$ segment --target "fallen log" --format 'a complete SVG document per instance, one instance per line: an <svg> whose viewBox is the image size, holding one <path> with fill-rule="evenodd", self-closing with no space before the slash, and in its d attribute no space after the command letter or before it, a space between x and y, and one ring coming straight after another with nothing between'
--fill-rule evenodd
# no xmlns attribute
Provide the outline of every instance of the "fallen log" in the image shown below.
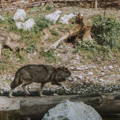
<svg viewBox="0 0 120 120"><path fill-rule="evenodd" d="M58 40L51 45L46 51L48 51L52 49L56 49L62 41L63 41L69 37L69 33L68 33L63 36Z"/></svg>
<svg viewBox="0 0 120 120"><path fill-rule="evenodd" d="M76 37L79 31L79 29L75 30L77 31L71 31L68 33L67 33L59 39L52 44L46 51L52 50L57 48L61 43L69 38L74 37Z"/></svg>
<svg viewBox="0 0 120 120"><path fill-rule="evenodd" d="M60 103L66 100L68 100L76 102L80 102L82 101L89 105L93 106L98 112L104 115L107 115L120 113L120 97L116 98L112 97L106 97L102 99L100 96L92 97L81 97L78 95L68 95L64 96L46 96L41 98L39 97L17 97L13 98L3 97L1 95L0 99L0 111L6 111L13 114L13 113L22 116L28 116L37 115L41 116L45 113L51 108ZM3 100L7 101L5 103L5 107L1 107L2 106L4 105ZM10 104L6 104L7 103L12 103ZM14 110L13 108L14 105ZM16 105L16 109L15 107ZM112 98L114 99L111 99Z"/></svg>
<svg viewBox="0 0 120 120"><path fill-rule="evenodd" d="M93 40L91 36L91 34L92 24L90 19L88 19L81 14L80 13L76 16L75 21L76 25L67 33L59 39L52 44L49 48L48 47L46 51L45 49L45 52L50 50L53 49L51 50L55 49L64 41L71 43L74 45L75 45L80 42L75 39L78 38L83 41L91 41Z"/></svg>

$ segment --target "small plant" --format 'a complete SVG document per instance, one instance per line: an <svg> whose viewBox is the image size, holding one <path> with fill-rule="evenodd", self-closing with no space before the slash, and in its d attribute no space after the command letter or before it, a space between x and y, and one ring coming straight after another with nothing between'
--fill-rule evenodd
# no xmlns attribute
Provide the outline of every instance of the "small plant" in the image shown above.
<svg viewBox="0 0 120 120"><path fill-rule="evenodd" d="M55 6L54 6L53 2L48 2L45 6L45 10L48 11L54 10Z"/></svg>
<svg viewBox="0 0 120 120"><path fill-rule="evenodd" d="M51 62L56 61L56 57L54 51L52 50L50 50L46 52L42 51L41 53L42 57L43 55L47 61Z"/></svg>
<svg viewBox="0 0 120 120"><path fill-rule="evenodd" d="M92 31L94 39L95 39L98 44L104 46L102 45L106 46L109 46L111 48L115 47L118 48L120 47L120 22L114 18L111 17L97 16L93 19L93 27Z"/></svg>
<svg viewBox="0 0 120 120"><path fill-rule="evenodd" d="M8 15L5 20L4 23L5 24L7 25L7 29L10 31L16 31L17 29L16 24L15 26L15 21L13 19L10 15Z"/></svg>
<svg viewBox="0 0 120 120"><path fill-rule="evenodd" d="M96 42L95 41L87 40L86 41L82 40L83 41L80 41L78 46L76 47L81 48L88 50L91 50L95 48L96 44Z"/></svg>
<svg viewBox="0 0 120 120"><path fill-rule="evenodd" d="M45 9L48 11L52 10L53 8L53 6L49 5L47 5Z"/></svg>
<svg viewBox="0 0 120 120"><path fill-rule="evenodd" d="M37 51L37 49L35 45L32 44L26 48L26 51L29 53L35 53L33 52Z"/></svg>
<svg viewBox="0 0 120 120"><path fill-rule="evenodd" d="M10 61L11 56L12 58L13 53L14 52L8 49L4 49L2 52L2 54L4 57L5 61Z"/></svg>
<svg viewBox="0 0 120 120"><path fill-rule="evenodd" d="M56 36L60 35L59 34L56 30L52 29L50 31L52 35Z"/></svg>
<svg viewBox="0 0 120 120"><path fill-rule="evenodd" d="M36 25L33 30L35 33L36 33L43 30L43 29L48 27L53 23L51 22L48 20L47 20L43 17L39 17L37 18L36 19Z"/></svg>

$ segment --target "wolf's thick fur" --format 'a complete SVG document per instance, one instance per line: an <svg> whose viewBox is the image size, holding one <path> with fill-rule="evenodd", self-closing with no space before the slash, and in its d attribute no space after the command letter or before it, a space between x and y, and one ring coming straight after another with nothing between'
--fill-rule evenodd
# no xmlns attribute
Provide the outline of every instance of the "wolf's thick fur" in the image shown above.
<svg viewBox="0 0 120 120"><path fill-rule="evenodd" d="M40 96L42 95L42 89L46 83L50 82L54 85L58 85L62 86L65 90L66 89L64 85L63 87L62 85L60 82L64 81L69 77L71 76L71 72L66 68L64 67L60 67L56 68L51 65L46 65L38 64L40 65L32 64L30 65L28 65L24 66L17 70L17 72L16 72L14 80L12 81L10 86L11 88L11 90L9 96L12 96L12 91L17 87L21 85L22 85L23 89L29 94L29 92L26 88L26 85L33 83L31 82L41 83L41 87Z"/></svg>

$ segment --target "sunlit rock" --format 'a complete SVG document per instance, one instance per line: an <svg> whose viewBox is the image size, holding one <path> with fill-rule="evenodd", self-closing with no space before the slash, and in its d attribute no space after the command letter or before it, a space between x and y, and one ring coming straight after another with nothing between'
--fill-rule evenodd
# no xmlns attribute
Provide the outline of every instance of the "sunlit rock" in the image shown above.
<svg viewBox="0 0 120 120"><path fill-rule="evenodd" d="M45 20L46 19L54 23L56 23L58 20L62 12L63 11L58 10L45 16Z"/></svg>

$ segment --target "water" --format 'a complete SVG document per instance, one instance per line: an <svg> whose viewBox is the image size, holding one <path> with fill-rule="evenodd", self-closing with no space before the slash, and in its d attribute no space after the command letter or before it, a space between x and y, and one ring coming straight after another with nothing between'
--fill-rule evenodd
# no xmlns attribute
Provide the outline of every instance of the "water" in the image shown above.
<svg viewBox="0 0 120 120"><path fill-rule="evenodd" d="M109 118L105 118L102 120L120 120L120 116L119 118L115 118L111 117L113 118L107 117Z"/></svg>
<svg viewBox="0 0 120 120"><path fill-rule="evenodd" d="M111 116L109 117L103 117L103 120L120 120L120 116Z"/></svg>
<svg viewBox="0 0 120 120"><path fill-rule="evenodd" d="M29 119L30 117L25 117L19 116L19 117L16 115L9 114L6 112L0 112L0 120L40 120L42 118L39 116L32 116L31 115L31 119ZM120 120L120 114L118 115L110 115L106 117L104 116L102 116L103 120Z"/></svg>

